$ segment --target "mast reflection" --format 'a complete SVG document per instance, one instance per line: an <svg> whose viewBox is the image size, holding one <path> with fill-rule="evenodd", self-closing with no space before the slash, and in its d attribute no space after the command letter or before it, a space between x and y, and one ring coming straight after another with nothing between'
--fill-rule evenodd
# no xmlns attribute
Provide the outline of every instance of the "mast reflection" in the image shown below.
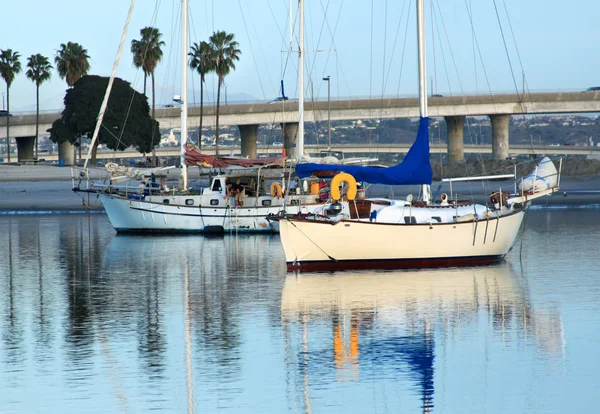
<svg viewBox="0 0 600 414"><path fill-rule="evenodd" d="M461 329L478 322L483 317L492 327L494 335L504 341L514 340L514 336L504 334L508 331L518 331L517 340L532 343L539 348L557 351L561 344L562 328L559 317L550 316L548 312L534 313L519 279L506 262L495 266L421 271L365 272L290 275L286 278L282 293L281 309L288 369L302 376L294 381L303 384L303 396L305 411L310 412L311 383L327 381L366 381L384 378L405 378L415 385L413 394L420 398L422 412L431 412L434 406L434 371L436 354L448 344L460 341ZM291 343L295 339L303 345L295 348ZM295 356L294 349L305 349ZM322 338L316 343L313 338Z"/></svg>

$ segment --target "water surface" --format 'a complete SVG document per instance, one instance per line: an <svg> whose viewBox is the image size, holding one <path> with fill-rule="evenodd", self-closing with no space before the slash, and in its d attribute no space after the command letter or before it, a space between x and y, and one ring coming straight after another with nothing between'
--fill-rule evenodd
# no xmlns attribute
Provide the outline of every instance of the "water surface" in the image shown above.
<svg viewBox="0 0 600 414"><path fill-rule="evenodd" d="M492 412L595 412L600 364L595 355L600 343L600 285L597 267L600 210L592 209L531 210L522 239L502 264L487 267L410 271L287 274L278 236L250 236L210 238L199 236L146 237L116 236L105 215L0 216L0 413L151 412L379 412Z"/></svg>

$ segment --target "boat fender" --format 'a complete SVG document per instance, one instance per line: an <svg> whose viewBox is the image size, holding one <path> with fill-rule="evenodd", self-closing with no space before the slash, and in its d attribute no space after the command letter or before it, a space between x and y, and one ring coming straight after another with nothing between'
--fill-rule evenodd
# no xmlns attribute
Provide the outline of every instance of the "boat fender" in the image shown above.
<svg viewBox="0 0 600 414"><path fill-rule="evenodd" d="M282 197L283 192L282 190L282 186L277 182L273 182L270 187L270 195L273 197L278 197L278 198Z"/></svg>
<svg viewBox="0 0 600 414"><path fill-rule="evenodd" d="M477 216L475 214L469 213L471 214L466 214L455 218L455 222L468 222L475 221L477 220Z"/></svg>
<svg viewBox="0 0 600 414"><path fill-rule="evenodd" d="M336 201L341 200L341 195L339 187L342 182L346 182L348 188L346 196L348 201L355 200L357 193L357 184L355 178L351 175L347 173L339 173L332 178L331 185L331 197Z"/></svg>

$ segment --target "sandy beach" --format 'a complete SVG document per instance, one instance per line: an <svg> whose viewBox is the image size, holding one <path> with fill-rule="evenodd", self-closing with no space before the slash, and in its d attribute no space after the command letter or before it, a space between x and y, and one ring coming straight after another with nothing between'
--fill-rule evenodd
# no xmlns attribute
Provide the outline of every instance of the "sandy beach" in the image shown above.
<svg viewBox="0 0 600 414"><path fill-rule="evenodd" d="M67 167L49 166L36 166L0 165L0 211L5 213L12 212L34 212L51 211L56 212L85 211L88 200L85 194L72 192L71 168ZM561 205L600 205L600 176L576 178L562 176L560 186L560 191L552 197L539 199L538 204ZM486 194L489 189L475 183L467 184L455 184L453 188L461 194L472 196L477 202L485 202ZM392 187L379 186L371 189L370 196L391 196ZM93 169L90 174L95 179L108 178L107 172L102 169ZM93 194L89 200L89 204L93 210L102 210L102 206ZM403 197L416 189L410 188L399 191L397 187L393 193L393 197ZM496 182L494 186L508 191L512 188L512 184L507 182ZM169 179L177 180L179 169L171 169L169 173ZM435 182L431 187L435 195L438 186ZM191 169L190 174L191 178L197 177L197 173ZM447 191L445 186L443 191Z"/></svg>

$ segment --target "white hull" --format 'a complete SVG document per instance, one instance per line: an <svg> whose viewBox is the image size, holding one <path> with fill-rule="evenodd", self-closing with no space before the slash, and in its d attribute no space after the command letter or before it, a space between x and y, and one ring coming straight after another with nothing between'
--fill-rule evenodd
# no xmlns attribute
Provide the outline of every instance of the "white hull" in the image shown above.
<svg viewBox="0 0 600 414"><path fill-rule="evenodd" d="M466 222L403 224L374 223L354 220L327 221L284 219L279 222L282 243L286 259L288 270L332 270L352 268L403 268L449 266L490 263L501 260L511 248L517 238L525 213L523 209L508 214L487 219Z"/></svg>
<svg viewBox="0 0 600 414"><path fill-rule="evenodd" d="M220 206L205 206L178 204L173 203L169 204L131 199L115 195L110 195L100 193L99 197L111 223L117 232L124 233L180 233L225 232L269 232L273 231L266 218L268 214L278 214L283 208L282 204L260 207L235 207L220 197ZM314 208L321 205L316 204L310 205L287 205L285 208L288 213L309 212Z"/></svg>

